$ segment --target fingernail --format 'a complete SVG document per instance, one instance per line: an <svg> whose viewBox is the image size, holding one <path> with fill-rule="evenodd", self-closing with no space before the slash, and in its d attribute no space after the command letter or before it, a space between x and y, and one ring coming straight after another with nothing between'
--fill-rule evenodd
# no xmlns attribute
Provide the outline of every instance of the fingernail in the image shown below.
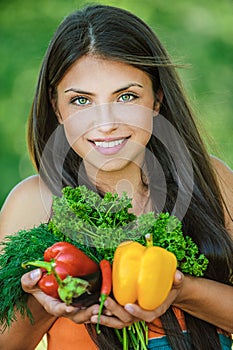
<svg viewBox="0 0 233 350"><path fill-rule="evenodd" d="M129 312L129 313L133 313L134 311L134 309L132 305L131 304L127 304L126 306L125 304L125 310Z"/></svg>
<svg viewBox="0 0 233 350"><path fill-rule="evenodd" d="M30 278L33 280L37 280L41 275L41 270L39 269L34 269L36 270L32 270L30 273Z"/></svg>
<svg viewBox="0 0 233 350"><path fill-rule="evenodd" d="M97 323L98 321L98 316L92 316L90 319L91 322L93 323Z"/></svg>
<svg viewBox="0 0 233 350"><path fill-rule="evenodd" d="M178 275L178 280L181 280L182 278L182 276L180 272Z"/></svg>
<svg viewBox="0 0 233 350"><path fill-rule="evenodd" d="M81 309L77 308L76 308L72 306L67 306L65 310L67 314L68 313L71 313L76 311L77 312Z"/></svg>
<svg viewBox="0 0 233 350"><path fill-rule="evenodd" d="M92 315L98 315L99 309L100 308L95 308L94 310L93 308Z"/></svg>
<svg viewBox="0 0 233 350"><path fill-rule="evenodd" d="M176 276L175 276L177 281L181 281L182 280L182 276L181 272L177 270L176 272Z"/></svg>

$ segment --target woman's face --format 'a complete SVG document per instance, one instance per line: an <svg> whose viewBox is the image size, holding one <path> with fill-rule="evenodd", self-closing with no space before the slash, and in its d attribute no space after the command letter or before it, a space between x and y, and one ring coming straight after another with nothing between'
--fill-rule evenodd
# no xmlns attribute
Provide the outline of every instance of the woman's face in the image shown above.
<svg viewBox="0 0 233 350"><path fill-rule="evenodd" d="M101 58L95 56L87 55L78 60L68 71L57 87L57 93L56 110L60 123L64 124L65 133L70 145L83 159L85 164L106 171L115 171L124 168L131 162L141 165L144 155L145 147L151 137L153 115L155 115L154 107L154 95L150 78L146 73L130 65Z"/></svg>

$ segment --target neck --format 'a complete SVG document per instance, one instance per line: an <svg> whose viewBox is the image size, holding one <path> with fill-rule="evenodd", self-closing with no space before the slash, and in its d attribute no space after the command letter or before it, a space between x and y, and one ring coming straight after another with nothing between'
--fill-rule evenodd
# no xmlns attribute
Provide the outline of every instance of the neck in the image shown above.
<svg viewBox="0 0 233 350"><path fill-rule="evenodd" d="M130 163L126 168L116 171L104 171L98 168L98 171L91 169L86 163L86 170L90 180L95 186L103 192L107 192L118 193L120 196L124 190L130 195L133 194L137 189L137 185L143 184L141 177L141 169L135 163Z"/></svg>
<svg viewBox="0 0 233 350"><path fill-rule="evenodd" d="M149 198L148 189L147 185L143 181L142 176L142 172L141 168L136 164L132 162L124 169L117 171L106 171L98 170L98 173L89 170L91 169L86 164L86 169L90 180L101 192L106 193L106 192L117 193L120 197L124 191L126 192L129 198L132 198L132 203L133 207L132 210L137 216L143 212L148 211L148 206Z"/></svg>

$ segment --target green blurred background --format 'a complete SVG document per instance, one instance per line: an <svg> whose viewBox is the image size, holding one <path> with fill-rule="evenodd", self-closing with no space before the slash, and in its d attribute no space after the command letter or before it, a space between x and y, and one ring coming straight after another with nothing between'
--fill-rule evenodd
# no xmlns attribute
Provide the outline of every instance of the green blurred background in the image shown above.
<svg viewBox="0 0 233 350"><path fill-rule="evenodd" d="M233 72L232 68L233 56L233 0L176 0L146 0L142 1L128 0L107 0L99 3L122 7L135 13L151 25L167 48L172 58L181 63L188 64L190 68L179 70L197 115L197 120L210 152L224 160L233 169L232 139L233 133ZM49 41L57 26L67 14L87 3L86 1L62 0L42 0L38 1L24 0L0 0L0 82L0 179L1 183L0 198L0 207L11 188L24 178L34 173L28 157L26 142L26 125L41 62Z"/></svg>

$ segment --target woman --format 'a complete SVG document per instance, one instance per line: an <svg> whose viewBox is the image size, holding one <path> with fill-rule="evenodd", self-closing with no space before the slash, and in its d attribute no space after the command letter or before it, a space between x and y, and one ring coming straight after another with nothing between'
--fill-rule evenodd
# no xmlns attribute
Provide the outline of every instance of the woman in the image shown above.
<svg viewBox="0 0 233 350"><path fill-rule="evenodd" d="M176 270L173 287L166 301L156 310L146 311L135 305L127 305L123 308L109 297L105 304L105 312L101 317L102 333L96 338L92 325L97 322L98 304L82 310L65 305L41 292L36 285L42 273L38 269L24 275L22 279L22 287L30 295L28 300L35 322L32 326L27 319L19 317L8 332L3 333L0 339L0 347L10 349L34 349L44 335L48 333L48 349L95 349L94 340L100 349L121 349L112 329L125 327L140 319L148 322L150 338L148 348L155 349L161 344L167 344L167 349L231 349L230 335L233 331L232 276L233 237L232 214L232 173L226 165L208 155L194 123L192 113L183 93L175 68L157 37L145 23L127 11L109 6L96 5L87 7L68 16L59 27L51 41L42 65L29 122L28 134L29 148L33 162L38 170L38 176L28 178L13 189L1 211L1 237L24 228L29 228L49 220L51 214L52 194L59 195L63 186L84 184L101 193L108 191L120 193L125 190L132 196L134 214L150 211L168 211L175 214L182 220L184 232L189 234L209 260L209 266L203 278L186 276ZM91 336L85 331L86 326Z"/></svg>

